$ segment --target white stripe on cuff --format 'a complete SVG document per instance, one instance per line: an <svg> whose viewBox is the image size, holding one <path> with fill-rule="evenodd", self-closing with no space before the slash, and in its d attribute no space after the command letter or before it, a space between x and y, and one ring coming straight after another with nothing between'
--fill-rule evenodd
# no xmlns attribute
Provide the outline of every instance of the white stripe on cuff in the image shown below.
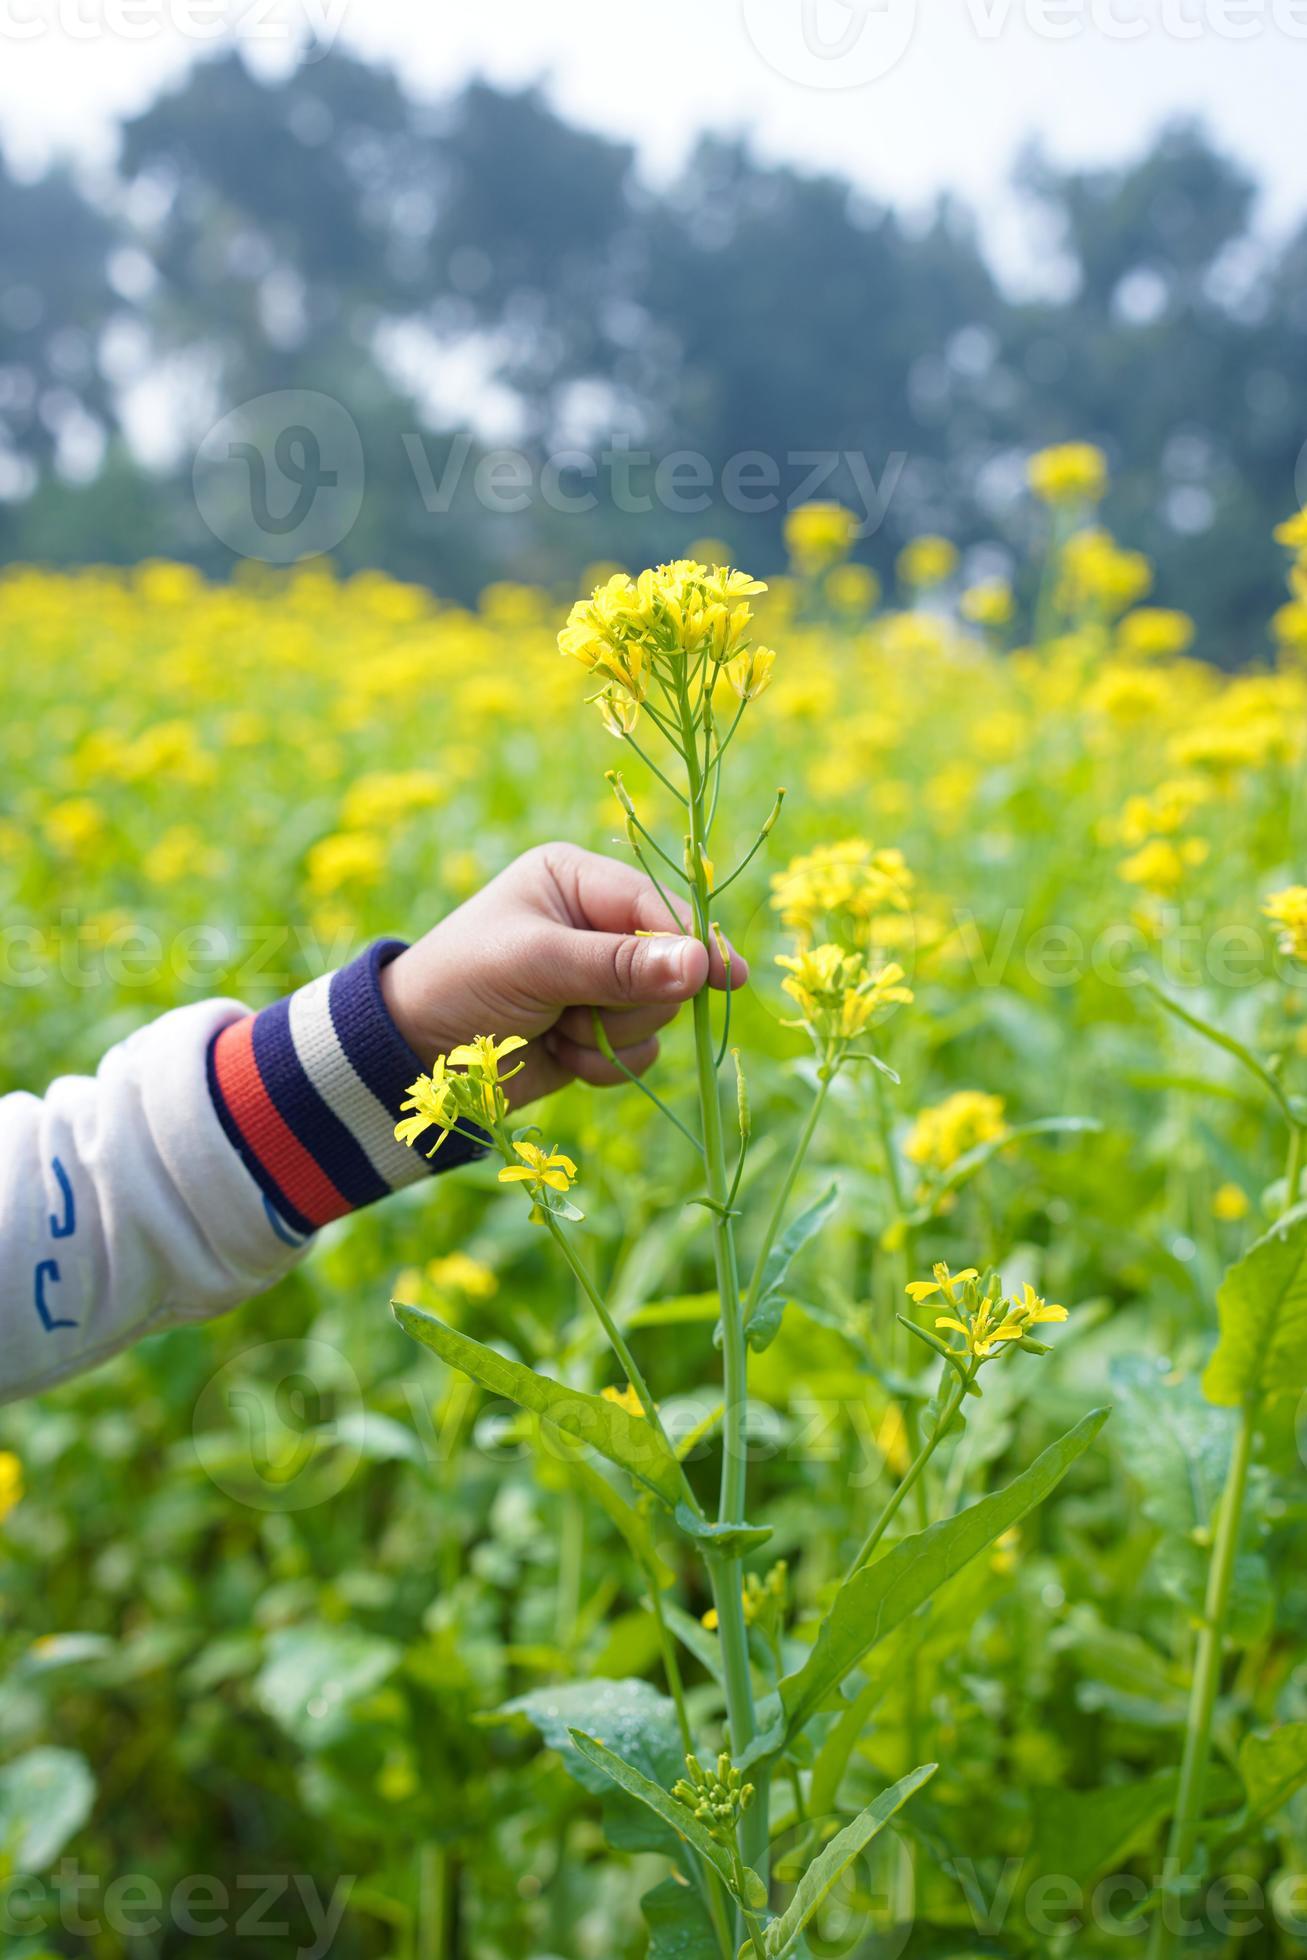
<svg viewBox="0 0 1307 1960"><path fill-rule="evenodd" d="M393 1133L399 1114L388 1110L358 1075L336 1035L329 1004L330 975L320 977L293 994L289 1009L289 1027L298 1058L314 1088L358 1142L379 1176L392 1190L416 1182L427 1170L420 1154L397 1142Z"/></svg>

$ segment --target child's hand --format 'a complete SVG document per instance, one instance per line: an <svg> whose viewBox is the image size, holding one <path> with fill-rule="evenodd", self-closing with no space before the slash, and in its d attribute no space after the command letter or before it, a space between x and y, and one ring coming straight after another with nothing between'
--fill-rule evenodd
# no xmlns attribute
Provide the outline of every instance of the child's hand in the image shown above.
<svg viewBox="0 0 1307 1960"><path fill-rule="evenodd" d="M608 1039L628 1070L638 1074L649 1068L658 1055L657 1033L705 983L722 989L727 981L724 961L692 937L635 937L637 931L672 931L666 907L648 878L621 863L561 842L530 850L382 971L381 984L388 1009L404 1037L428 1067L437 1054L482 1033L526 1035L525 1067L511 1085L510 1100L518 1107L578 1077L593 1085L609 1086L624 1079L597 1046L590 1007L600 1007ZM731 949L730 977L733 988L747 979L747 963Z"/></svg>

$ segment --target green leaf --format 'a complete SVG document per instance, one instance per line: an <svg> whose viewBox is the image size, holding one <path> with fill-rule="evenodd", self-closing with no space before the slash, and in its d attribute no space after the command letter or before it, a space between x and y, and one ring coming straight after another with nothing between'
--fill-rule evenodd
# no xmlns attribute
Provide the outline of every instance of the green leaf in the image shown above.
<svg viewBox="0 0 1307 1960"><path fill-rule="evenodd" d="M675 1519L680 1529L703 1546L705 1553L711 1552L724 1557L737 1557L766 1543L773 1535L773 1527L739 1523L714 1523L694 1514L683 1501L676 1506Z"/></svg>
<svg viewBox="0 0 1307 1960"><path fill-rule="evenodd" d="M788 1734L793 1735L868 1651L919 1607L944 1583L1042 1501L1056 1486L1102 1428L1109 1411L1099 1408L1085 1417L1008 1486L958 1514L897 1542L883 1558L856 1573L839 1591L806 1663L779 1685Z"/></svg>
<svg viewBox="0 0 1307 1960"><path fill-rule="evenodd" d="M628 1794L644 1804L685 1841L710 1865L735 1896L735 1876L731 1860L725 1848L714 1839L685 1806L603 1744L581 1731L573 1729L570 1733L573 1745L586 1760Z"/></svg>
<svg viewBox="0 0 1307 1960"><path fill-rule="evenodd" d="M769 1253L762 1272L757 1297L745 1329L750 1348L757 1352L765 1351L779 1331L787 1299L784 1283L791 1263L805 1244L821 1230L838 1202L839 1185L833 1181L823 1194L795 1218L780 1236Z"/></svg>
<svg viewBox="0 0 1307 1960"><path fill-rule="evenodd" d="M664 1616L668 1626L686 1649L715 1681L724 1686L724 1671L718 1636L673 1601L664 1601Z"/></svg>
<svg viewBox="0 0 1307 1960"><path fill-rule="evenodd" d="M1307 1387L1307 1204L1290 1211L1229 1270L1218 1292L1221 1338L1202 1379L1207 1400L1220 1407L1236 1406L1286 1391L1297 1392Z"/></svg>
<svg viewBox="0 0 1307 1960"><path fill-rule="evenodd" d="M1031 1852L1034 1876L1062 1874L1087 1888L1106 1872L1120 1870L1127 1859L1153 1841L1157 1828L1173 1809L1179 1776L1173 1768L1111 1787L1085 1792L1064 1790L1056 1786L1040 1790L1035 1805L1035 1826Z"/></svg>
<svg viewBox="0 0 1307 1960"><path fill-rule="evenodd" d="M1231 1055L1255 1076L1280 1105L1289 1121L1294 1121L1294 1112L1282 1087L1259 1057L1239 1041L1181 1004L1166 993L1155 980L1145 975L1145 984L1161 1006L1176 1019Z"/></svg>
<svg viewBox="0 0 1307 1960"><path fill-rule="evenodd" d="M253 1686L259 1704L297 1744L308 1750L322 1749L338 1741L349 1725L351 1705L371 1693L393 1672L403 1656L397 1643L346 1625L302 1625L280 1629L269 1636L264 1664Z"/></svg>
<svg viewBox="0 0 1307 1960"><path fill-rule="evenodd" d="M616 1791L611 1779L573 1746L573 1725L584 1720L599 1728L617 1746L623 1758L660 1786L672 1784L685 1770L674 1704L642 1678L620 1680L598 1679L540 1688L504 1704L496 1713L502 1717L521 1717L531 1724L546 1745L557 1751L568 1774L590 1793L604 1798L604 1827L609 1839L618 1849L677 1855L679 1840L661 1823L651 1823L647 1810Z"/></svg>
<svg viewBox="0 0 1307 1960"><path fill-rule="evenodd" d="M603 1510L627 1544L634 1558L651 1583L664 1591L673 1584L675 1576L659 1555L648 1519L643 1512L628 1502L606 1477L590 1463L578 1458L567 1463L567 1475Z"/></svg>
<svg viewBox="0 0 1307 1960"><path fill-rule="evenodd" d="M95 1781L84 1757L73 1751L48 1745L30 1750L0 1768L0 1870L36 1874L53 1863L68 1842L88 1819L95 1799Z"/></svg>
<svg viewBox="0 0 1307 1960"><path fill-rule="evenodd" d="M500 1395L544 1418L632 1474L674 1509L682 1494L682 1472L657 1426L598 1396L564 1386L450 1328L435 1317L404 1303L392 1302L392 1311L404 1330L454 1368L494 1394Z"/></svg>
<svg viewBox="0 0 1307 1960"><path fill-rule="evenodd" d="M1113 1449L1138 1487L1143 1515L1162 1530L1191 1541L1193 1533L1209 1531L1223 1488L1231 1454L1234 1424L1227 1412L1212 1407L1191 1375L1175 1381L1166 1362L1139 1353L1118 1358L1110 1368L1110 1380L1121 1419L1112 1429Z"/></svg>
<svg viewBox="0 0 1307 1960"><path fill-rule="evenodd" d="M710 1919L698 1892L680 1877L669 1876L641 1898L641 1910L650 1931L646 1960L721 1960L720 1948Z"/></svg>
<svg viewBox="0 0 1307 1960"><path fill-rule="evenodd" d="M917 1769L883 1793L825 1847L805 1872L785 1913L767 1927L764 1938L766 1953L778 1960L810 1921L845 1870L909 1800L936 1772L938 1765L930 1764Z"/></svg>
<svg viewBox="0 0 1307 1960"><path fill-rule="evenodd" d="M626 1330L637 1330L645 1327L713 1322L720 1314L720 1301L716 1290L677 1296L641 1305L625 1319Z"/></svg>
<svg viewBox="0 0 1307 1960"><path fill-rule="evenodd" d="M1239 1768L1246 1791L1250 1822L1262 1823L1273 1817L1307 1781L1307 1720L1284 1725L1270 1732L1245 1736L1239 1748Z"/></svg>

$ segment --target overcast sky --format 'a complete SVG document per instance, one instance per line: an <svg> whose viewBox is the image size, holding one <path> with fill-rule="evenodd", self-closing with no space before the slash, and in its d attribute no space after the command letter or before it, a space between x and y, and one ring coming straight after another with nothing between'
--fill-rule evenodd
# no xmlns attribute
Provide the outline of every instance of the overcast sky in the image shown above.
<svg viewBox="0 0 1307 1960"><path fill-rule="evenodd" d="M350 50L398 63L413 89L440 94L474 72L508 84L540 79L570 116L637 141L650 171L673 169L700 128L749 129L765 154L840 169L880 195L916 207L941 187L956 187L985 213L993 247L1009 265L1020 248L1003 186L1017 150L1034 133L1062 160L1114 159L1135 150L1167 116L1198 112L1267 185L1264 221L1277 229L1307 214L1302 107L1307 98L1307 0L855 0L557 0L252 0L0 0L0 137L12 161L33 168L54 150L101 156L112 145L114 125L206 49L239 41L260 62L285 62L314 20Z"/></svg>

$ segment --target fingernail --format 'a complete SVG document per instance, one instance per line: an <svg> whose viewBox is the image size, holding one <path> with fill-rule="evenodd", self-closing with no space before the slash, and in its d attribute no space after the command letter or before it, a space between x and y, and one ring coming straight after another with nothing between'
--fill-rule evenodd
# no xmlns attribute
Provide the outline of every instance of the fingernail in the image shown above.
<svg viewBox="0 0 1307 1960"><path fill-rule="evenodd" d="M671 991L685 987L689 978L687 960L688 949L684 943L668 939L647 941L646 969L650 989Z"/></svg>

